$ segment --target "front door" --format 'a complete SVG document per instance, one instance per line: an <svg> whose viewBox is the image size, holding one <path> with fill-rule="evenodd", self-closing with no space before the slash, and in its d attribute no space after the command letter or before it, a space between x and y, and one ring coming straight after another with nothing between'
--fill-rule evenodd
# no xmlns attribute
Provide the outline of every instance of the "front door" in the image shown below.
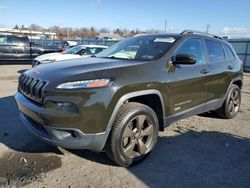
<svg viewBox="0 0 250 188"><path fill-rule="evenodd" d="M199 110L204 107L205 109L205 105L207 98L207 89L206 74L209 72L208 67L205 61L205 57L203 47L203 41L199 38L192 38L184 41L177 49L173 54L171 60L174 60L177 54L184 54L191 55L196 58L196 63L192 65L174 65L170 63L168 71L168 76L170 79L170 83L167 89L168 95L169 96L168 101L168 108L169 115L177 114L184 111L188 109L193 109L195 112L196 108L200 107Z"/></svg>

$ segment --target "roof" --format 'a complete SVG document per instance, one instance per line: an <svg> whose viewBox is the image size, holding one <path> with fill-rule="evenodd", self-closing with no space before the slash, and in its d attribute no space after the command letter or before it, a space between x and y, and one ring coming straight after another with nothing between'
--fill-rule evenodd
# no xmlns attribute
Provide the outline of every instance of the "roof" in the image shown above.
<svg viewBox="0 0 250 188"><path fill-rule="evenodd" d="M158 37L172 37L176 38L188 36L198 36L204 38L209 38L225 41L224 39L218 36L212 34L208 34L200 32L198 32L194 31L193 34L190 30L190 32L180 33L163 33L147 34L139 34L132 37L141 37L145 36ZM189 31L188 29L187 31Z"/></svg>
<svg viewBox="0 0 250 188"><path fill-rule="evenodd" d="M135 37L141 37L145 36L158 37L179 37L183 35L176 33L156 33L154 34L139 34L132 36Z"/></svg>

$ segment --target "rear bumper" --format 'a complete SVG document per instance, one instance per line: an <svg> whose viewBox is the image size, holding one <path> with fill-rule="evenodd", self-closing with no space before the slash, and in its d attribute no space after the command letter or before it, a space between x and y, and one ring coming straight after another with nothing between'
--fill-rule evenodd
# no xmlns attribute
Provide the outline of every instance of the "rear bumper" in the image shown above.
<svg viewBox="0 0 250 188"><path fill-rule="evenodd" d="M56 114L51 113L45 109L33 103L28 99L18 92L15 97L18 107L20 111L20 118L22 122L29 131L42 140L53 145L71 149L87 149L98 152L102 151L107 139L109 132L91 133L85 134L80 130L76 128L72 128L72 125L61 127L57 127L48 125L46 119L52 116L55 116ZM70 118L74 118L73 114Z"/></svg>

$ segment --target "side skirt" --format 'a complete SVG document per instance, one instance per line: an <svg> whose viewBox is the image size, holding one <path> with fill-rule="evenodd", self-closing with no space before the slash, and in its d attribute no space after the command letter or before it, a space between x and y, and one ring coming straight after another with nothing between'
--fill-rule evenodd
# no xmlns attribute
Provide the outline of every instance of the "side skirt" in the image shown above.
<svg viewBox="0 0 250 188"><path fill-rule="evenodd" d="M166 127L175 122L179 120L184 119L191 116L203 113L208 112L212 110L215 110L219 108L223 105L225 99L224 98L222 99L218 99L210 101L206 103L202 104L199 105L183 111L173 115L164 118L164 127Z"/></svg>

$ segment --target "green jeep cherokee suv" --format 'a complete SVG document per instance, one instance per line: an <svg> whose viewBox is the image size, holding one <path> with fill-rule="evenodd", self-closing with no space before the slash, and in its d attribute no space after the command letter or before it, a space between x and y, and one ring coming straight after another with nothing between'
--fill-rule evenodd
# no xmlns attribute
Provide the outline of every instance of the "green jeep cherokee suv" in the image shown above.
<svg viewBox="0 0 250 188"><path fill-rule="evenodd" d="M115 163L127 167L145 158L153 149L157 141L158 131L163 131L165 127L176 121L193 115L215 110L219 116L229 119L234 117L239 111L241 99L242 74L242 64L231 45L218 36L210 35L194 31L185 31L179 34L164 34L140 35L123 40L100 53L95 57L85 59L69 60L54 64L41 65L25 72L20 76L18 90L15 96L20 113L20 117L25 126L42 140L61 147L76 149L88 149L99 152L104 150Z"/></svg>

